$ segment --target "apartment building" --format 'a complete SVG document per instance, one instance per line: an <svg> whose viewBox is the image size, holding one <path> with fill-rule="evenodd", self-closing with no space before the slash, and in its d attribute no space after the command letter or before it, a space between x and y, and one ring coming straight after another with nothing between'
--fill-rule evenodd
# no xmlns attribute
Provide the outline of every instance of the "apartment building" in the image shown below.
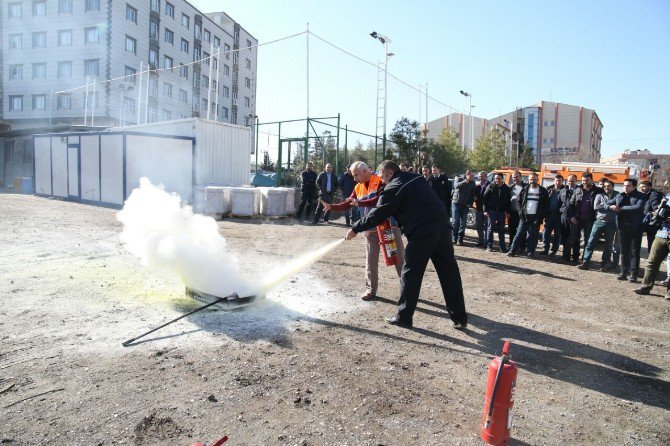
<svg viewBox="0 0 670 446"><path fill-rule="evenodd" d="M223 12L203 13L185 0L10 0L2 2L0 20L3 46L0 59L1 80L0 117L15 129L64 124L110 126L167 120L197 116L209 118L241 125L249 125L255 114L256 98L257 40L239 24ZM152 73L141 73L149 66ZM211 55L220 54L219 60Z"/></svg>
<svg viewBox="0 0 670 446"><path fill-rule="evenodd" d="M601 162L605 164L633 164L639 166L641 170L650 174L653 186L657 189L666 190L670 190L670 154L653 153L648 150L633 150L627 149L622 152L613 156L601 159Z"/></svg>
<svg viewBox="0 0 670 446"><path fill-rule="evenodd" d="M445 129L450 128L454 130L459 143L464 149L469 149L471 136L473 147L478 138L487 133L487 120L482 118L461 113L452 113L445 116L427 123L427 125L422 125L422 133L427 127L427 138L437 139L444 128Z"/></svg>
<svg viewBox="0 0 670 446"><path fill-rule="evenodd" d="M533 148L536 156L536 163L569 161L590 162L600 162L600 156L603 125L595 111L584 107L546 101L542 101L534 105L518 109L490 119L472 117L475 136L475 140L482 135L488 135L492 129L498 128L505 134L514 150L520 144L527 144ZM469 116L461 114L452 114L427 123L429 137L436 137L443 128L453 128L459 136L459 142L462 142L462 136L468 138L468 134L462 135L464 124Z"/></svg>

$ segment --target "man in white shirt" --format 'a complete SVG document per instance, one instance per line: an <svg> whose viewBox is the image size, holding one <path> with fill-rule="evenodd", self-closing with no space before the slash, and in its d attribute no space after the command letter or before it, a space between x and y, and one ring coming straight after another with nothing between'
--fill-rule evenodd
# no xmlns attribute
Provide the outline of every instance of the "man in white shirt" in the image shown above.
<svg viewBox="0 0 670 446"><path fill-rule="evenodd" d="M537 173L534 172L529 175L529 182L522 190L517 203L517 207L520 217L520 223L507 255L513 256L522 238L526 238L526 245L529 258L534 258L538 239L539 227L546 215L548 209L549 199L547 191L543 186L539 185Z"/></svg>

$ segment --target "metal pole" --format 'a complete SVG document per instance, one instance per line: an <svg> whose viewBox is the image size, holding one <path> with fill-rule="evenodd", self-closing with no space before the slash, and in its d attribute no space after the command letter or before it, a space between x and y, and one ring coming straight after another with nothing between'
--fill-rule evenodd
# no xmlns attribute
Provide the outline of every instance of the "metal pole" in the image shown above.
<svg viewBox="0 0 670 446"><path fill-rule="evenodd" d="M258 148L259 142L258 137L259 139L259 119L257 116L256 121L256 137L255 146L256 164L255 171L258 172Z"/></svg>
<svg viewBox="0 0 670 446"><path fill-rule="evenodd" d="M119 127L123 127L125 107L125 103L124 90L119 87L120 91L120 95L119 102L120 106L119 117Z"/></svg>
<svg viewBox="0 0 670 446"><path fill-rule="evenodd" d="M470 118L469 116L470 124L470 150L473 150L473 130L472 113L472 109L471 100L472 96L471 95L467 98L469 98Z"/></svg>
<svg viewBox="0 0 670 446"><path fill-rule="evenodd" d="M148 123L148 102L149 98L150 82L151 79L150 74L150 66L148 63L147 68L147 82L145 98L145 111L144 124Z"/></svg>
<svg viewBox="0 0 670 446"><path fill-rule="evenodd" d="M208 78L207 107L207 119L210 120L211 104L211 93L213 61L213 43L210 43L210 54L208 63L209 67L208 74Z"/></svg>
<svg viewBox="0 0 670 446"><path fill-rule="evenodd" d="M280 186L281 184L281 167L282 157L281 136L281 123L280 121L278 128L278 150L277 173L277 177L276 186Z"/></svg>
<svg viewBox="0 0 670 446"><path fill-rule="evenodd" d="M91 121L91 126L94 126L95 109L96 105L96 88L97 82L93 82L93 93L92 102Z"/></svg>
<svg viewBox="0 0 670 446"><path fill-rule="evenodd" d="M219 96L220 74L220 47L221 46L217 47L217 57L216 61L217 65L216 72L216 79L215 102L215 111L214 120L218 122L218 106Z"/></svg>
<svg viewBox="0 0 670 446"><path fill-rule="evenodd" d="M340 113L338 113L337 124L336 148L335 169L336 173L340 174L339 173L339 152L340 132Z"/></svg>
<svg viewBox="0 0 670 446"><path fill-rule="evenodd" d="M306 43L306 115L309 120L310 108L310 98L309 70L310 66L309 55L309 34L310 36L309 27L309 22L307 22ZM308 125L309 127L309 122Z"/></svg>
<svg viewBox="0 0 670 446"><path fill-rule="evenodd" d="M384 159L386 159L386 136L387 114L387 101L388 93L387 89L388 71L388 61L390 57L388 53L388 38L384 41L385 53L385 66L384 89L384 113L383 132L382 157Z"/></svg>
<svg viewBox="0 0 670 446"><path fill-rule="evenodd" d="M141 92L142 88L143 68L143 62L141 59L140 64L139 80L138 89L137 111L137 125L141 124L140 123L141 109Z"/></svg>
<svg viewBox="0 0 670 446"><path fill-rule="evenodd" d="M84 120L84 126L88 125L87 124L88 104L88 98L89 80L89 76L86 76L86 80L85 97L85 101Z"/></svg>
<svg viewBox="0 0 670 446"><path fill-rule="evenodd" d="M310 122L309 115L306 120L306 134L304 152L304 158L305 168L308 161L308 157L309 139L309 134Z"/></svg>
<svg viewBox="0 0 670 446"><path fill-rule="evenodd" d="M292 141L288 141L288 147L287 166L287 171L291 172L290 171L291 153L291 147Z"/></svg>
<svg viewBox="0 0 670 446"><path fill-rule="evenodd" d="M344 153L344 157L346 164L347 169L348 169L351 163L349 162L348 153L348 125L345 125L345 136Z"/></svg>

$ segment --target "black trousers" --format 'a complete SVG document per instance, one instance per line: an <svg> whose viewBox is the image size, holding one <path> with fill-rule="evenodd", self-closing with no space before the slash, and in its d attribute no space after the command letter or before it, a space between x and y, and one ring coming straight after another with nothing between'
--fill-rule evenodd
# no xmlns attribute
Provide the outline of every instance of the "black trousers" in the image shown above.
<svg viewBox="0 0 670 446"><path fill-rule="evenodd" d="M324 209L323 204L319 201L316 211L314 216L313 223L317 224L319 220ZM323 200L327 203L331 204L333 201L333 193L326 192L319 194L319 200ZM329 220L330 211L326 211L324 217L324 222Z"/></svg>
<svg viewBox="0 0 670 446"><path fill-rule="evenodd" d="M647 243L648 257L651 250L651 248L654 242L655 236L659 229L660 228L652 226L648 226L644 228L644 229L646 233Z"/></svg>
<svg viewBox="0 0 670 446"><path fill-rule="evenodd" d="M401 292L397 312L400 320L409 323L412 319L418 302L420 290L424 274L429 260L433 263L439 279L445 301L447 311L452 321L463 323L467 323L467 316L460 273L453 249L451 230L445 230L445 223L436 222L420 227L409 236L405 252L405 257L401 275Z"/></svg>
<svg viewBox="0 0 670 446"><path fill-rule="evenodd" d="M634 231L618 230L617 236L619 237L621 253L621 274L629 275L636 277L639 271L640 259L640 254L642 238L642 230Z"/></svg>
<svg viewBox="0 0 670 446"><path fill-rule="evenodd" d="M566 260L570 257L570 253L572 250L572 259L578 261L580 258L581 235L583 231L585 243L588 243L594 220L583 220L579 219L577 224L570 223L569 234L566 243L564 246L563 256ZM564 249L567 244L568 250Z"/></svg>
<svg viewBox="0 0 670 446"><path fill-rule="evenodd" d="M316 202L317 194L315 190L310 190L306 191L302 191L301 201L299 207L296 217L299 219L302 219L302 214L305 207L307 205L305 213L305 218L309 219L311 215L314 210Z"/></svg>

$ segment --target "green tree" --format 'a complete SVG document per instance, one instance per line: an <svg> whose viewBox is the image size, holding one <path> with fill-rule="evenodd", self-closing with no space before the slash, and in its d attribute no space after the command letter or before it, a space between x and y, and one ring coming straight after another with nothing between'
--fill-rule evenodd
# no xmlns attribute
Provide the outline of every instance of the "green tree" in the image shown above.
<svg viewBox="0 0 670 446"><path fill-rule="evenodd" d="M503 134L498 129L494 129L487 135L483 135L476 140L475 147L470 156L470 163L473 169L478 170L483 170L488 172L492 170L497 169L506 164L505 150L506 142Z"/></svg>
<svg viewBox="0 0 670 446"><path fill-rule="evenodd" d="M454 129L449 128L442 130L438 139L441 150L433 156L433 164L437 164L441 167L442 171L448 174L461 174L467 170L470 161L467 152L463 151L459 143Z"/></svg>
<svg viewBox="0 0 670 446"><path fill-rule="evenodd" d="M263 161L261 165L259 166L262 171L271 172L275 172L275 164L271 159L269 154L268 151L265 151L263 157Z"/></svg>
<svg viewBox="0 0 670 446"><path fill-rule="evenodd" d="M521 167L530 168L534 170L538 170L535 164L535 159L534 152L533 148L527 144L522 144L518 149L517 159L515 164L517 167Z"/></svg>
<svg viewBox="0 0 670 446"><path fill-rule="evenodd" d="M387 146L386 158L409 163L410 165L416 163L418 159L417 157L419 140L419 123L416 121L410 121L408 118L404 117L397 121L390 135L390 139L394 146L390 151Z"/></svg>

